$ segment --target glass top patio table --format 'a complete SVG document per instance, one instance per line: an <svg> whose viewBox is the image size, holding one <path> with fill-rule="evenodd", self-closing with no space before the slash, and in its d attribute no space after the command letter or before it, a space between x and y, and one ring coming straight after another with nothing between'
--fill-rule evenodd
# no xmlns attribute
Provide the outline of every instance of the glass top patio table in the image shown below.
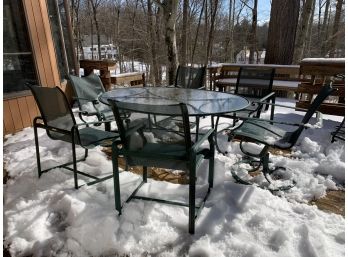
<svg viewBox="0 0 348 257"><path fill-rule="evenodd" d="M188 111L190 116L195 116L216 115L241 110L249 106L249 102L246 98L231 94L214 91L180 88L158 87L130 87L128 88L120 88L103 93L98 99L103 103L108 104L108 99L110 99L122 102L165 106L174 104L183 103L187 105ZM156 114L161 114L159 110L159 113L153 113Z"/></svg>

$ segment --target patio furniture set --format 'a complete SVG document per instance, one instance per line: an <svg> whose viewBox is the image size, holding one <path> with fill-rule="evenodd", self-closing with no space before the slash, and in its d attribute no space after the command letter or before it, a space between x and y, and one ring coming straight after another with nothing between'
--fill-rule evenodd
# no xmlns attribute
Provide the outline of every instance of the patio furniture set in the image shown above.
<svg viewBox="0 0 348 257"><path fill-rule="evenodd" d="M135 199L148 200L189 207L189 221L188 230L192 235L195 231L195 222L213 186L215 149L220 150L217 143L218 126L220 117L231 118L232 126L228 132L229 139L240 139L240 148L245 155L251 157L246 160L251 166L251 170L262 168L262 172L271 186L270 176L280 167L269 169L269 147L288 149L295 144L301 133L307 126L310 119L316 112L319 122L322 116L316 111L320 105L333 91L331 85L324 85L299 124L291 124L274 120L275 97L272 88L274 68L265 68L245 67L240 69L234 91L230 93L203 89L205 68L179 67L174 85L166 87L135 87L121 88L106 92L99 77L93 74L81 78L70 75L69 78L74 90L79 110L77 114L82 122L78 123L64 93L58 88L47 88L29 85L40 111L41 115L33 120L37 158L38 176L57 167L73 171L75 188L79 189L78 175L86 176L92 180L86 184L91 185L113 178L114 184L115 208L121 214L122 208L118 158L123 157L126 162L126 169L130 166L143 166L142 181L125 202ZM147 167L181 170L185 171L189 182L189 195L188 203L179 202L147 197L138 194L142 185L148 181ZM71 143L73 161L43 170L41 166L37 128L45 129L51 140L60 140ZM77 163L87 159L88 150L97 146L112 147L112 158L113 174L99 178L78 170ZM196 192L197 170L205 159L209 161L207 190L203 200L197 203ZM173 140L150 142L145 136L145 132L173 134ZM211 116L211 128L203 133L199 131L199 118ZM251 153L243 145L248 142L256 142L263 146L259 153ZM135 147L130 143L135 133L139 133L141 140L140 146ZM85 153L82 159L76 159L76 145L85 148ZM271 107L271 115L269 120L260 118L261 113ZM276 126L280 124L295 126L294 131L286 131ZM238 183L252 184L240 177L232 171L233 176ZM283 190L291 188L295 182L290 185L276 188L270 186L269 190ZM111 131L111 121L116 121L118 131ZM98 121L88 122L89 116L95 116ZM192 126L196 126L195 133L191 133ZM105 130L94 126L105 125ZM190 118L196 120L191 123Z"/></svg>

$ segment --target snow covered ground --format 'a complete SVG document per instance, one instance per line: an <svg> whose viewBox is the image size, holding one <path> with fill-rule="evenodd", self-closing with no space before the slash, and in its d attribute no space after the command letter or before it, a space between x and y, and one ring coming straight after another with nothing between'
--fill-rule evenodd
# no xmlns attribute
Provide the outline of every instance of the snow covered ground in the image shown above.
<svg viewBox="0 0 348 257"><path fill-rule="evenodd" d="M7 136L4 143L4 162L10 178L4 188L4 243L13 256L217 256L269 257L276 256L288 257L293 256L304 257L345 256L345 222L342 216L326 213L306 203L314 198L323 197L327 189L337 189L344 186L345 152L344 143L340 142L331 143L330 133L343 117L324 116L324 126L320 129L306 129L289 156L271 155L271 160L277 165L289 167L288 177L297 181L296 187L277 196L255 186L246 186L235 183L230 173L230 169L236 169L235 164L242 156L237 143L228 143L224 134L218 136L219 146L228 152L226 155L216 154L214 187L196 224L196 232L193 236L188 233L188 208L134 200L124 206L123 214L119 217L114 208L114 196L112 180L77 190L73 189L73 177L70 172L63 169L53 170L37 178L36 160L33 129L28 128L14 135ZM70 145L49 140L44 131L39 130L39 137L43 168L71 159ZM160 194L164 198L179 200L188 199L188 186L150 180L141 193L148 195ZM79 165L79 169L94 175L112 173L111 163L99 147L90 151L87 161ZM132 173L125 171L120 174L123 200L132 191L132 187L139 177ZM276 118L291 121L299 120L302 114L281 108L276 110ZM204 163L200 170L198 180L198 191L203 188L208 164ZM209 117L201 122L203 130L209 127L210 121ZM281 104L294 105L288 99ZM229 122L223 119L222 124Z"/></svg>

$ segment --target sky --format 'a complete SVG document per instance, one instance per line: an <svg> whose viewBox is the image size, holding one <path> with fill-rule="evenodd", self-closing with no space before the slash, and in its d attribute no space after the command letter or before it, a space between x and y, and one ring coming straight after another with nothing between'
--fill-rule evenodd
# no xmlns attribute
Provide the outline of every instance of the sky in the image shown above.
<svg viewBox="0 0 348 257"><path fill-rule="evenodd" d="M258 0L258 23L261 24L262 24L269 21L270 14L271 0ZM228 11L229 0L225 0L224 4L226 8L226 11ZM245 8L244 15L249 15L250 11ZM239 6L240 2L237 0L236 1L236 6ZM252 5L253 3L253 1L251 0L247 1L251 4L248 5Z"/></svg>

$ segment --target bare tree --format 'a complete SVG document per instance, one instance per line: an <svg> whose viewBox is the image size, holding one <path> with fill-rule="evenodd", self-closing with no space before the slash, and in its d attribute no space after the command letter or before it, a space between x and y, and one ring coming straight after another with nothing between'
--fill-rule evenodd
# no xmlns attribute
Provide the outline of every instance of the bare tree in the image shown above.
<svg viewBox="0 0 348 257"><path fill-rule="evenodd" d="M187 40L188 22L188 14L189 4L189 0L183 0L183 14L182 33L181 42L180 61L180 65L185 66L187 62Z"/></svg>
<svg viewBox="0 0 348 257"><path fill-rule="evenodd" d="M211 55L213 42L214 34L214 30L216 18L216 15L219 3L219 0L210 0L210 18L211 16L210 22L210 26L207 43L206 54L205 60L204 64L207 65L210 59Z"/></svg>
<svg viewBox="0 0 348 257"><path fill-rule="evenodd" d="M151 60L150 73L152 78L153 76L153 83L158 86L161 82L161 76L160 76L158 60L157 53L158 46L157 41L155 29L155 17L153 11L152 2L151 0L147 0L147 11L148 29L150 37L151 56Z"/></svg>
<svg viewBox="0 0 348 257"><path fill-rule="evenodd" d="M330 0L326 0L325 7L323 23L323 29L322 29L320 34L319 35L320 39L319 39L321 43L321 47L320 52L323 57L326 54L327 50L327 44L328 34L329 28L328 30L329 24L329 14Z"/></svg>
<svg viewBox="0 0 348 257"><path fill-rule="evenodd" d="M272 0L268 37L268 42L266 54L265 59L265 63L280 64L290 64L292 63L298 18L299 14L300 2L299 0Z"/></svg>
<svg viewBox="0 0 348 257"><path fill-rule="evenodd" d="M178 64L178 58L176 40L176 20L178 5L178 0L154 0L161 8L163 12L164 21L165 25L165 41L167 48L167 56L168 60L167 69L167 75L168 73L167 81L170 85L174 83L175 75Z"/></svg>
<svg viewBox="0 0 348 257"><path fill-rule="evenodd" d="M336 10L334 20L331 37L329 40L329 48L328 46L329 52L329 57L331 58L335 56L337 41L339 33L339 28L341 17L343 2L343 0L337 0L336 5ZM344 31L344 28L343 29Z"/></svg>
<svg viewBox="0 0 348 257"><path fill-rule="evenodd" d="M89 0L92 12L94 22L96 29L97 36L98 52L99 59L101 59L101 46L100 29L97 16L98 12L98 10L101 5L104 1L105 0ZM93 37L93 32L92 34L92 39ZM93 48L93 43L92 46Z"/></svg>
<svg viewBox="0 0 348 257"><path fill-rule="evenodd" d="M293 63L298 63L302 60L304 52L305 46L306 41L305 40L307 37L309 30L309 23L312 11L314 0L305 0L302 11L296 37L294 55L293 59Z"/></svg>

